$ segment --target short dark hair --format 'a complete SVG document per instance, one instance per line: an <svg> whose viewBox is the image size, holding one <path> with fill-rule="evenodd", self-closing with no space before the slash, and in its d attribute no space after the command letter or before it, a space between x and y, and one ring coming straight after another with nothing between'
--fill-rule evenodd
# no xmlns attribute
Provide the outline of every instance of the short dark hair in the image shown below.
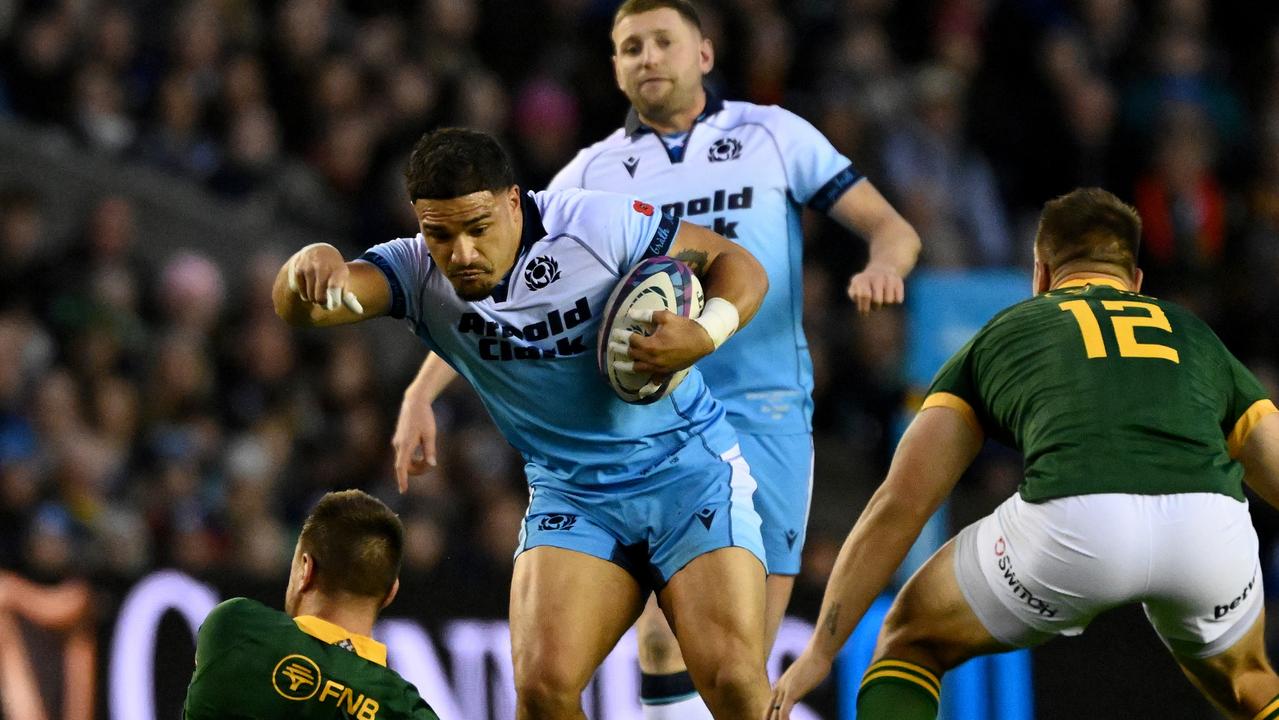
<svg viewBox="0 0 1279 720"><path fill-rule="evenodd" d="M1048 264L1054 270L1072 262L1080 261L1121 266L1132 274L1136 270L1142 223L1139 215L1135 209L1108 191L1094 187L1077 189L1047 202L1042 213L1035 241L1040 261Z"/></svg>
<svg viewBox="0 0 1279 720"><path fill-rule="evenodd" d="M379 500L358 489L325 493L304 522L298 547L312 559L317 587L326 592L345 592L360 596L382 599L386 597L398 577L403 547L403 527L398 516Z"/></svg>
<svg viewBox="0 0 1279 720"><path fill-rule="evenodd" d="M510 158L494 137L482 132L461 128L443 128L424 134L414 146L404 173L411 202L421 199L450 199L484 191L498 192L516 185Z"/></svg>
<svg viewBox="0 0 1279 720"><path fill-rule="evenodd" d="M699 13L693 5L686 0L626 0L618 8L614 15L612 26L615 27L625 17L666 8L673 9L701 32L703 29Z"/></svg>

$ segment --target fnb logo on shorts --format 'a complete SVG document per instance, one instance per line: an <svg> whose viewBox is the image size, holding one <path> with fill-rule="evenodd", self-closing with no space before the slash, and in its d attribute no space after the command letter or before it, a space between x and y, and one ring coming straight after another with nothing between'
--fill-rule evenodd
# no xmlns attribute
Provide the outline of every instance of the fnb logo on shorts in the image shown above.
<svg viewBox="0 0 1279 720"><path fill-rule="evenodd" d="M1001 535L994 545L994 555L997 559L997 567L1003 574L1003 578L1016 597L1040 615L1046 617L1055 617L1058 611L1041 598L1034 595L1018 578L1014 570L1011 558L1007 553L1007 546L1005 540Z"/></svg>
<svg viewBox="0 0 1279 720"><path fill-rule="evenodd" d="M1256 577L1255 573L1250 581L1243 589L1241 593L1228 603L1214 606L1214 620L1223 618L1232 611L1239 607L1246 599L1254 588Z"/></svg>

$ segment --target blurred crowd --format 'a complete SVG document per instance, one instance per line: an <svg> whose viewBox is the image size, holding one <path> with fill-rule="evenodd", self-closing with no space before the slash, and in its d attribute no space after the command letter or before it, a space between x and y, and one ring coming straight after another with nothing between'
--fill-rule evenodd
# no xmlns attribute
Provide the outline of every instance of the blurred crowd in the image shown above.
<svg viewBox="0 0 1279 720"><path fill-rule="evenodd" d="M20 182L0 189L0 565L44 580L76 575L129 580L159 566L278 582L284 577L296 527L318 494L339 487L363 487L394 503L407 526L406 583L446 589L437 602L466 598L468 611L500 613L526 492L520 466L467 387L453 387L438 405L442 463L401 498L394 492L389 439L413 363L385 364L363 330L298 333L273 316L268 290L289 249L264 249L233 267L220 266L203 248L138 236L137 217L146 209L103 179L101 197L85 205L74 236L52 237L47 199ZM725 97L785 105L814 122L896 205L924 238L923 268L1028 267L1029 243L1040 204L1079 185L1102 185L1135 203L1144 218L1147 289L1192 305L1274 390L1279 371L1279 5L1200 0L706 0L698 3L718 55L712 82ZM525 187L540 188L576 151L620 126L627 105L612 82L608 30L616 0L269 0L0 2L0 122L58 130L85 152L146 166L220 198L260 204L286 222L339 237L347 254L414 229L400 174L408 148L424 129L464 124L499 134L512 152ZM909 389L902 376L904 313L892 310L856 319L842 291L865 257L862 245L821 217L807 217L806 318L817 377L818 490L842 509L815 518L800 600L819 591L844 531L884 469ZM1018 483L1018 460L995 451L962 487L958 521L987 510ZM1279 523L1259 510L1266 544Z"/></svg>

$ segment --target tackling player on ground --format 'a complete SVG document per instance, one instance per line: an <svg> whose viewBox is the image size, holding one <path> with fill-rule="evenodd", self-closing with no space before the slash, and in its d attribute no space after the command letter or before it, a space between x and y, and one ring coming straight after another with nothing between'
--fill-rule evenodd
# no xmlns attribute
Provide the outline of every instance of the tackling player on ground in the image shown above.
<svg viewBox="0 0 1279 720"><path fill-rule="evenodd" d="M627 0L616 12L612 35L617 83L633 105L624 127L581 153L553 179L550 189L578 187L636 194L689 221L712 227L749 250L768 270L771 290L753 323L698 365L713 395L724 404L759 487L755 496L768 562L766 648L771 646L789 599L805 539L812 478L812 371L801 320L803 238L799 219L805 205L827 214L869 241L870 259L865 269L850 280L848 292L860 311L903 301L903 279L913 267L920 247L918 236L872 185L812 125L784 109L722 100L707 92L703 83L715 60L695 9L684 0ZM638 627L646 718L688 720L706 717L706 708L695 694L674 639L655 604L650 604ZM400 483L434 463L435 425L430 403L457 374L437 357L428 357L414 383L406 391L394 441Z"/></svg>
<svg viewBox="0 0 1279 720"><path fill-rule="evenodd" d="M1193 683L1232 718L1279 719L1279 680L1268 663L1263 644L1263 595L1257 542L1241 483L1279 507L1279 414L1255 377L1236 360L1204 323L1176 304L1138 294L1143 276L1136 263L1141 221L1134 210L1103 190L1083 188L1046 204L1035 242L1034 297L999 314L939 371L921 409L900 442L888 475L849 534L827 588L816 631L807 648L778 682L767 718L788 718L791 706L826 676L837 653L924 526L990 436L1025 454L1025 479L1017 494L944 546L907 583L891 607L857 699L859 720L923 720L937 717L941 674L976 655L1034 645L1058 635L1078 635L1095 615L1121 605L1141 602L1152 625Z"/></svg>
<svg viewBox="0 0 1279 720"><path fill-rule="evenodd" d="M448 128L425 135L414 148L405 177L422 234L374 246L355 262L345 262L336 248L321 244L301 249L280 270L274 290L276 312L295 326L334 326L383 315L406 319L417 336L467 377L505 437L523 456L532 499L521 529L511 588L510 623L519 720L582 720L581 694L598 665L637 618L652 591L672 618L694 682L720 720L756 717L765 710L769 690L764 667L764 553L751 497L755 487L724 412L694 368L676 390L649 406L624 404L598 374L593 349L606 302L621 276L646 256L683 255L720 314L714 326L666 312L655 313L652 336L632 335L631 353L640 372L669 373L689 367L753 317L769 284L766 274L749 252L706 229L679 221L632 196L576 190L523 193L516 187L509 160L494 139L481 133ZM719 602L723 591L735 602Z"/></svg>
<svg viewBox="0 0 1279 720"><path fill-rule="evenodd" d="M439 720L413 686L387 667L387 647L371 638L375 618L396 596L403 537L401 522L383 503L359 490L326 493L306 519L294 553L283 613L243 597L218 604L201 625L197 638L196 667L186 698L184 715L187 720L219 720L227 718L326 720Z"/></svg>

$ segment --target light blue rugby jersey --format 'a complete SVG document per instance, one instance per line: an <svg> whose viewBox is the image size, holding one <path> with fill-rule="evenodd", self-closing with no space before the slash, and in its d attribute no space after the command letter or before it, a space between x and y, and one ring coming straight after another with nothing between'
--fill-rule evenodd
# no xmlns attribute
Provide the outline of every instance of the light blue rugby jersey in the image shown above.
<svg viewBox="0 0 1279 720"><path fill-rule="evenodd" d="M622 403L598 371L595 356L597 332L608 298L622 274L645 257L665 254L676 234L678 221L627 195L571 189L528 193L522 197L523 228L519 253L510 274L488 299L473 303L459 299L444 273L435 268L422 235L372 246L361 258L381 268L392 289L391 317L407 319L413 332L471 382L506 439L523 455L530 484L546 482L590 487L636 480L689 443L699 443L718 457L736 442L722 405L712 398L696 368L672 395L648 406Z"/></svg>
<svg viewBox="0 0 1279 720"><path fill-rule="evenodd" d="M633 194L652 202L676 217L708 227L745 247L765 266L771 286L755 319L718 350L697 364L716 398L724 403L735 429L754 434L792 434L812 431L812 367L802 326L802 209L805 204L825 213L862 175L808 122L783 108L720 100L708 92L707 106L680 148L670 148L631 111L623 128L581 152L554 178L549 189L576 187Z"/></svg>

